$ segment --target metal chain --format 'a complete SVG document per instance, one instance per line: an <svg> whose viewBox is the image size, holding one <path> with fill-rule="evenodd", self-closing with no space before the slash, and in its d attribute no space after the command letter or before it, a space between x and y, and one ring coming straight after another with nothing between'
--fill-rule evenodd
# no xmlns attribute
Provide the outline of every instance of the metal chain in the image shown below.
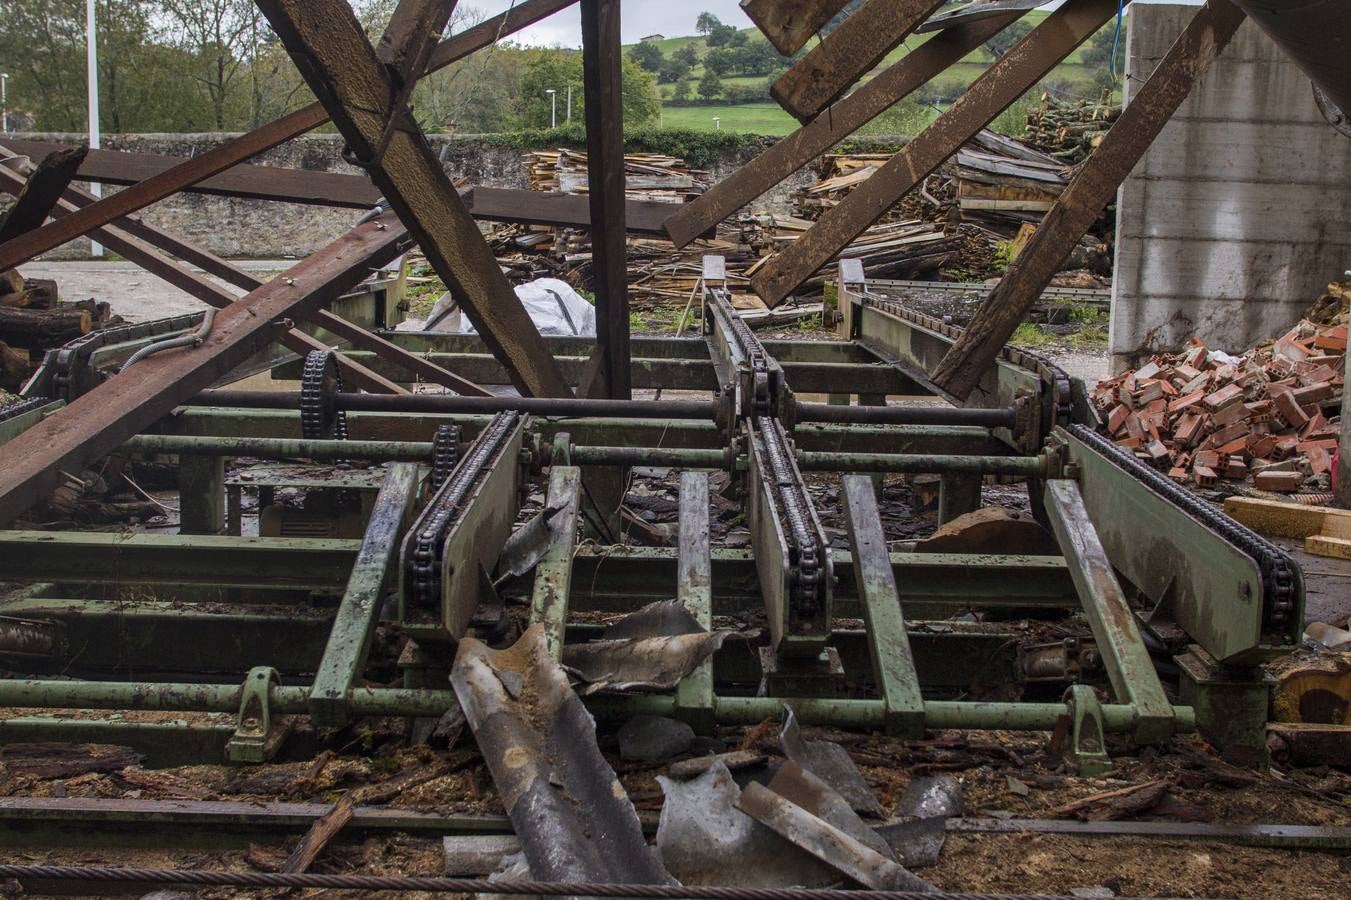
<svg viewBox="0 0 1351 900"><path fill-rule="evenodd" d="M203 320L204 313L193 313L144 322L121 325L90 332L74 339L57 348L47 351L39 368L30 382L39 383L49 374L52 384L44 389L54 398L71 401L77 398L70 393L76 368L87 366L94 351L121 342L160 337L197 327Z"/></svg>
<svg viewBox="0 0 1351 900"><path fill-rule="evenodd" d="M444 424L437 427L433 442L433 462L430 483L433 492L439 489L448 479L459 459L459 445L461 438L461 427L457 424Z"/></svg>
<svg viewBox="0 0 1351 900"><path fill-rule="evenodd" d="M53 401L45 397L33 397L23 399L0 408L0 423L16 418Z"/></svg>
<svg viewBox="0 0 1351 900"><path fill-rule="evenodd" d="M1269 627L1279 630L1287 626L1294 609L1297 586L1297 576L1293 561L1286 552L1228 516L1222 514L1190 492L1171 481L1092 429L1082 425L1072 425L1066 429L1074 437L1105 457L1166 500L1181 508L1189 515L1209 528L1256 562L1263 579L1263 619Z"/></svg>
<svg viewBox="0 0 1351 900"><path fill-rule="evenodd" d="M42 865L0 865L0 879L31 879L100 882L131 882L267 888L280 887L349 890L559 896L641 897L698 900L859 900L860 896L873 900L1073 900L1060 895L992 894L871 890L864 892L837 889L761 888L682 885L548 882L420 876L335 875L316 873L279 873L178 869L115 868Z"/></svg>
<svg viewBox="0 0 1351 900"><path fill-rule="evenodd" d="M335 352L330 350L313 350L307 354L302 372L300 404L302 435L307 440L330 439L346 440L348 436L345 411L336 407L335 395L343 390Z"/></svg>
<svg viewBox="0 0 1351 900"><path fill-rule="evenodd" d="M411 588L409 602L418 608L434 608L439 602L441 561L439 557L444 536L462 510L463 501L481 478L487 465L498 453L523 415L519 412L509 411L497 414L476 440L469 453L454 469L451 475L426 505L413 527L414 541L407 565Z"/></svg>

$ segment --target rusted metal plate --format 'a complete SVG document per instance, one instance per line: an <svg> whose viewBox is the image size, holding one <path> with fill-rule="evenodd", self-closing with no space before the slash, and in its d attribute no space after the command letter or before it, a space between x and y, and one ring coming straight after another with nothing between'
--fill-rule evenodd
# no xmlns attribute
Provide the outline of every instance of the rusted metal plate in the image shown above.
<svg viewBox="0 0 1351 900"><path fill-rule="evenodd" d="M835 103L827 116L819 117L794 131L717 183L693 201L680 207L666 222L666 231L677 247L683 247L785 179L981 45L1019 15L1012 12L1006 16L949 29L927 41Z"/></svg>
<svg viewBox="0 0 1351 900"><path fill-rule="evenodd" d="M566 645L563 650L563 664L587 683L582 695L598 691L671 690L718 650L730 631L709 632L678 600L652 602L606 628L598 640Z"/></svg>
<svg viewBox="0 0 1351 900"><path fill-rule="evenodd" d="M361 225L217 314L212 331L202 345L144 358L129 374L107 381L0 448L0 523L10 522L55 485L61 470L78 472L172 410L179 403L199 393L278 335L277 321L335 299L363 279L370 270L392 260L399 252L398 243L403 231L391 213Z"/></svg>
<svg viewBox="0 0 1351 900"><path fill-rule="evenodd" d="M842 201L827 212L787 250L774 255L752 279L752 287L769 306L776 306L808 279L1001 112L1033 86L1118 11L1117 0L1069 0L973 82L960 99Z"/></svg>
<svg viewBox="0 0 1351 900"><path fill-rule="evenodd" d="M742 0L741 8L771 43L782 55L789 56L794 54L838 12L847 4L847 0Z"/></svg>
<svg viewBox="0 0 1351 900"><path fill-rule="evenodd" d="M1202 6L1162 60L1058 198L985 302L980 305L959 339L933 372L933 383L961 400L967 399L1067 257L1100 214L1205 71L1233 37L1245 14L1226 0L1213 0Z"/></svg>
<svg viewBox="0 0 1351 900"><path fill-rule="evenodd" d="M597 747L593 720L571 687L561 667L548 651L542 624L534 624L510 649L494 650L471 637L461 641L451 675L452 684L522 846L532 877L546 880L657 884L673 883L653 849L646 842L636 813L626 792Z"/></svg>
<svg viewBox="0 0 1351 900"><path fill-rule="evenodd" d="M87 233L94 228L128 215L321 125L329 119L322 104L314 103L136 184L127 190L111 195L61 223L51 223L25 235L22 240L0 245L0 270L6 269ZM436 71L571 4L576 0L527 0L519 6L487 20L440 43L432 54L427 71Z"/></svg>
<svg viewBox="0 0 1351 900"><path fill-rule="evenodd" d="M809 121L842 95L862 76L874 67L936 9L943 4L943 0L868 0L824 39L771 85L770 93L783 108L800 121Z"/></svg>
<svg viewBox="0 0 1351 900"><path fill-rule="evenodd" d="M347 141L349 153L363 164L447 287L454 292L484 341L509 372L517 389L528 396L571 396L570 389L523 306L502 273L493 254L420 130L404 110L390 107L392 84L350 8L340 1L267 0L259 5L291 55L302 61L301 71ZM395 116L402 120L377 158L387 122Z"/></svg>

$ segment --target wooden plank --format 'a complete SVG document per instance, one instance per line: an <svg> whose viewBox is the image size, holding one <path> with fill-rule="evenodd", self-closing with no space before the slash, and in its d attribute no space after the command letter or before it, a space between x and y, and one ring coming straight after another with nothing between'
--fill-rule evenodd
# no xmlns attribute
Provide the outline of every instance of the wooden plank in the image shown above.
<svg viewBox="0 0 1351 900"><path fill-rule="evenodd" d="M777 50L784 56L792 56L839 11L847 4L848 0L742 0L741 8Z"/></svg>
<svg viewBox="0 0 1351 900"><path fill-rule="evenodd" d="M588 179L591 220L592 273L595 292L599 366L590 396L614 399L631 399L629 304L627 284L627 248L625 234L625 163L623 143L623 95L619 0L582 0L581 8Z"/></svg>
<svg viewBox="0 0 1351 900"><path fill-rule="evenodd" d="M829 116L820 117L794 131L717 183L692 202L679 207L665 222L665 229L678 249L685 246L808 164L868 122L980 46L1022 13L1016 13L942 31L832 106Z"/></svg>
<svg viewBox="0 0 1351 900"><path fill-rule="evenodd" d="M1351 510L1340 510L1327 507L1247 497L1233 496L1225 499L1223 508L1225 513L1240 523L1262 535L1299 539L1322 533L1328 520L1332 518L1342 519L1351 525Z"/></svg>
<svg viewBox="0 0 1351 900"><path fill-rule="evenodd" d="M1227 0L1210 0L1198 12L1056 201L1035 232L932 375L935 384L959 398L966 399L1052 279L1057 270L1102 211L1202 75L1227 44L1246 16Z"/></svg>
<svg viewBox="0 0 1351 900"><path fill-rule="evenodd" d="M110 379L0 448L0 523L10 522L55 486L60 471L80 471L217 380L277 336L276 321L300 314L337 298L361 281L371 269L395 259L406 233L392 213L360 225L257 290L219 311L209 337L199 346L147 357L125 376Z"/></svg>
<svg viewBox="0 0 1351 900"><path fill-rule="evenodd" d="M64 147L45 154L16 196L16 201L0 221L0 243L4 243L41 226L75 176L88 150L87 143L71 147Z"/></svg>
<svg viewBox="0 0 1351 900"><path fill-rule="evenodd" d="M1351 538L1343 538L1320 535L1315 535L1307 538L1304 545L1305 552L1316 555L1340 559L1351 560Z"/></svg>
<svg viewBox="0 0 1351 900"><path fill-rule="evenodd" d="M709 475L702 471L683 471L679 483L678 510L677 599L697 620L705 630L712 631L712 580L709 515ZM711 655L680 682L676 690L676 714L701 733L712 733L715 723L715 689L713 661Z"/></svg>
<svg viewBox="0 0 1351 900"><path fill-rule="evenodd" d="M1003 57L988 68L950 108L837 205L824 213L815 225L794 242L789 252L776 253L752 279L752 288L771 306L776 306L827 263L993 119L1025 93L1118 11L1116 0L1067 0Z"/></svg>
<svg viewBox="0 0 1351 900"><path fill-rule="evenodd" d="M571 396L571 392L526 311L502 273L493 254L422 133L404 111L390 108L391 81L349 7L337 0L267 0L259 5L291 55L301 61L300 67L314 93L329 112L355 158L366 161L368 174L390 203L439 276L456 295L486 345L506 367L516 388L528 396ZM393 133L382 157L373 157L391 115L406 119Z"/></svg>
<svg viewBox="0 0 1351 900"><path fill-rule="evenodd" d="M862 76L872 69L908 36L935 10L942 5L943 0L868 0L804 57L772 83L770 93L783 108L800 121L808 122L841 96Z"/></svg>
<svg viewBox="0 0 1351 900"><path fill-rule="evenodd" d="M314 103L180 164L129 189L112 195L60 223L53 222L26 235L22 240L0 244L0 271L48 251L93 229L144 208L210 176L214 175L325 123L329 118L322 104ZM426 72L435 71L572 4L576 0L526 0L520 5L441 42L433 53Z"/></svg>
<svg viewBox="0 0 1351 900"><path fill-rule="evenodd" d="M261 285L256 279L214 256L177 241L138 219L117 219L115 225L102 226L94 230L93 235L110 249L210 306L221 309L235 302L237 298L214 282L161 252L154 244L167 245L170 252L183 256L195 250L199 258L188 260L250 291ZM340 353L338 360L340 371L347 384L372 392L399 394L408 392L392 381ZM299 329L289 329L276 338L282 345L302 356L313 350L328 350L329 346ZM53 215L59 218L83 206L96 202L96 198L79 188L68 188L53 210ZM0 190L13 192L21 187L21 177L6 166L0 164ZM323 310L317 310L315 316L326 320L345 321Z"/></svg>

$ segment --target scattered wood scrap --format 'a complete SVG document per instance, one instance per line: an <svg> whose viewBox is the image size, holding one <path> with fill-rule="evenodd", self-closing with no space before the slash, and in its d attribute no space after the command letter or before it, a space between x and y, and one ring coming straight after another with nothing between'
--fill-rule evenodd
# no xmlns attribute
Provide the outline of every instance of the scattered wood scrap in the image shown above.
<svg viewBox="0 0 1351 900"><path fill-rule="evenodd" d="M99 744L74 744L58 742L12 743L0 746L0 770L10 775L22 775L40 778L63 778L97 772L101 773L114 772L140 764L142 756L126 746Z"/></svg>
<svg viewBox="0 0 1351 900"><path fill-rule="evenodd" d="M1139 784L1094 794L1052 809L1049 813L1049 817L1073 817L1088 821L1104 821L1124 818L1141 813L1153 807L1162 800L1171 784L1167 779L1158 779Z"/></svg>

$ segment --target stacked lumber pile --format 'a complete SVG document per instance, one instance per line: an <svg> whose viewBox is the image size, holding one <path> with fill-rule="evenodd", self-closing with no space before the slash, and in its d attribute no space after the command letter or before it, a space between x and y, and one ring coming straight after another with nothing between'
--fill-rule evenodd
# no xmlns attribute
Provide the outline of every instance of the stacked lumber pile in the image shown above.
<svg viewBox="0 0 1351 900"><path fill-rule="evenodd" d="M1084 99L1072 102L1056 100L1047 93L1043 93L1040 106L1028 109L1025 135L1027 143L1065 163L1075 164L1082 161L1099 144L1111 125L1121 114L1122 106L1109 103L1110 93L1106 91L1100 101L1094 104Z"/></svg>
<svg viewBox="0 0 1351 900"><path fill-rule="evenodd" d="M961 233L949 233L942 227L916 219L881 222L869 228L803 285L799 293L815 293L823 290L824 284L836 276L838 259L861 258L870 278L913 279L952 264L963 249L966 239ZM762 254L743 274L752 277L771 254L787 249L791 252L791 244L813 225L810 221L792 217L758 217L754 224L760 230L747 236L748 242Z"/></svg>
<svg viewBox="0 0 1351 900"><path fill-rule="evenodd" d="M1239 357L1208 349L1196 338L1184 353L1155 355L1145 366L1101 382L1094 393L1094 401L1114 441L1177 481L1212 489L1223 479L1250 481L1259 490L1291 494L1306 487L1325 491L1337 444L1347 342L1347 314L1341 313L1331 324L1317 325L1305 319L1277 340L1264 343Z"/></svg>
<svg viewBox="0 0 1351 900"><path fill-rule="evenodd" d="M708 188L709 173L690 169L682 158L652 153L625 154L625 175L626 195L631 199L681 203L698 195ZM532 151L525 154L529 190L577 194L588 193L587 153L567 149L550 151Z"/></svg>
<svg viewBox="0 0 1351 900"><path fill-rule="evenodd" d="M26 381L46 351L110 323L111 314L108 304L90 300L77 303L60 303L56 282L44 279L26 279L15 270L0 273L0 388L16 390Z"/></svg>

